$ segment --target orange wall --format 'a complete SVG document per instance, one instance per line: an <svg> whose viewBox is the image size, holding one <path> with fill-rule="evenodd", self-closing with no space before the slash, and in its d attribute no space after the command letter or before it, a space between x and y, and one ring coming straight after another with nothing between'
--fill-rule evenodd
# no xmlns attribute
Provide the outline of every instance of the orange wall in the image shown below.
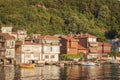
<svg viewBox="0 0 120 80"><path fill-rule="evenodd" d="M67 53L70 54L78 54L77 49L69 49Z"/></svg>
<svg viewBox="0 0 120 80"><path fill-rule="evenodd" d="M78 53L82 53L87 54L87 50L78 50Z"/></svg>

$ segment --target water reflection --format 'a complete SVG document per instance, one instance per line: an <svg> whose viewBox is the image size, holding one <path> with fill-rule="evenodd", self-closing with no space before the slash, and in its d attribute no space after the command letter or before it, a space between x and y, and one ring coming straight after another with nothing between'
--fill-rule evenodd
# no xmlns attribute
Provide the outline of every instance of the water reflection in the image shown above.
<svg viewBox="0 0 120 80"><path fill-rule="evenodd" d="M22 69L17 66L15 68L14 66L10 67L0 67L0 80L119 80L120 78L120 66L118 65L111 65L105 64L107 65L95 66L83 66L77 65L71 66L59 67L54 65L41 67L35 67L35 69Z"/></svg>

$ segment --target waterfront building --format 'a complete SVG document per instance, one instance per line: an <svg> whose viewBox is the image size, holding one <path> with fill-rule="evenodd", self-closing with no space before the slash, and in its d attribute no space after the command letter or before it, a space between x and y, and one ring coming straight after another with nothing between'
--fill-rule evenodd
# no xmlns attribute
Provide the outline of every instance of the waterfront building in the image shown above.
<svg viewBox="0 0 120 80"><path fill-rule="evenodd" d="M59 61L60 47L59 43L60 44L59 38L58 38L54 36L48 35L44 35L46 36L38 36L34 38L34 42L38 44L41 44L42 46L42 48L43 60L47 62L55 62Z"/></svg>
<svg viewBox="0 0 120 80"><path fill-rule="evenodd" d="M78 50L78 45L79 47L78 42L79 40L74 38L73 36L61 36L60 39L61 46L60 47L60 53L63 54L78 54L79 53Z"/></svg>
<svg viewBox="0 0 120 80"><path fill-rule="evenodd" d="M0 39L1 41L0 40L1 46L0 44L1 48L1 51L0 51L2 59L0 60L5 64L13 64L15 59L15 38L7 33L1 33Z"/></svg>
<svg viewBox="0 0 120 80"><path fill-rule="evenodd" d="M81 34L83 33L80 34L76 36L79 40L79 44L86 48L88 52L87 57L89 59L94 58L98 58L99 56L98 52L98 48L97 37L90 34L85 33L87 34Z"/></svg>
<svg viewBox="0 0 120 80"><path fill-rule="evenodd" d="M42 61L42 55L41 51L42 49L42 45L34 43L33 41L23 41L21 42L16 42L16 64L25 63L38 63L38 61Z"/></svg>
<svg viewBox="0 0 120 80"><path fill-rule="evenodd" d="M112 49L112 45L110 43L106 42L98 42L98 52L100 55L100 57L105 58L103 57L108 57L109 56L108 53L110 53Z"/></svg>

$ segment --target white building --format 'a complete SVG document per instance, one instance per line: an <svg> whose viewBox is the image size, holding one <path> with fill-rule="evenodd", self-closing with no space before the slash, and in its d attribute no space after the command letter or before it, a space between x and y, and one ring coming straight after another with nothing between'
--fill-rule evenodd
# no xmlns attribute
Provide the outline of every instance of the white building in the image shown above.
<svg viewBox="0 0 120 80"><path fill-rule="evenodd" d="M2 33L7 33L11 35L12 31L12 27L2 27L1 30Z"/></svg>
<svg viewBox="0 0 120 80"><path fill-rule="evenodd" d="M14 63L15 55L15 39L12 35L11 37L8 33L2 33L3 37L4 35L5 43L5 59L10 63Z"/></svg>
<svg viewBox="0 0 120 80"><path fill-rule="evenodd" d="M25 30L17 30L17 39L21 41L22 41L23 39L24 41L27 36L27 31Z"/></svg>
<svg viewBox="0 0 120 80"><path fill-rule="evenodd" d="M19 46L18 49L19 47L18 51L19 49L18 53L16 53L17 60L17 64L22 63L37 63L38 61L42 61L42 53L41 55L42 46L39 44L37 44L32 42L28 42L24 41L26 42L17 43L16 46ZM16 49L17 51L17 48Z"/></svg>
<svg viewBox="0 0 120 80"><path fill-rule="evenodd" d="M59 61L60 48L59 43L59 38L58 38L54 36L47 35L45 36L38 36L36 40L37 43L42 44L42 48L43 60L47 62L55 62Z"/></svg>

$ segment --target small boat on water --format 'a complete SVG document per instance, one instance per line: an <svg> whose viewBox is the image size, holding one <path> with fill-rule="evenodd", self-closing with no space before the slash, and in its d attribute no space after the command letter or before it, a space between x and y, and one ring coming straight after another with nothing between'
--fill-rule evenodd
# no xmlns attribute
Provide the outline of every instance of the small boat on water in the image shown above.
<svg viewBox="0 0 120 80"><path fill-rule="evenodd" d="M93 66L97 64L93 62L92 62L81 62L80 64L84 66Z"/></svg>
<svg viewBox="0 0 120 80"><path fill-rule="evenodd" d="M33 64L20 64L20 67L23 68L34 68L36 66Z"/></svg>

